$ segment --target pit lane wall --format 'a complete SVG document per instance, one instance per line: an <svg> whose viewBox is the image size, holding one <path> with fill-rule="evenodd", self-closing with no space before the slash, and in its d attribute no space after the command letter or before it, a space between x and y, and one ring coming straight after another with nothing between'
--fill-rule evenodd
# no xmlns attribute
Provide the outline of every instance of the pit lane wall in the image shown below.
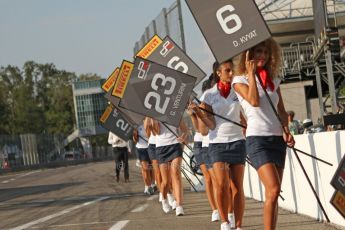
<svg viewBox="0 0 345 230"><path fill-rule="evenodd" d="M341 160L345 153L345 131L335 131L331 132L326 132L310 134L295 135L296 148L326 161L334 165L330 166L315 160L308 156L298 153L304 167L316 191L331 222L332 223L340 226L345 227L345 220L335 209L331 204L330 201L335 190L330 183L335 172ZM321 210L297 159L292 150L288 148L287 153L281 194L285 200L279 199L279 205L281 208L312 217L321 221L327 221L323 215ZM252 198L260 201L264 201L265 194L265 190L258 177L255 169L247 165L245 170L244 187L246 197Z"/></svg>
<svg viewBox="0 0 345 230"><path fill-rule="evenodd" d="M324 132L320 133L295 135L296 144L296 148L333 164L333 166L330 166L299 153L299 156L306 171L316 191L331 222L336 225L341 226L345 228L345 220L336 210L332 205L330 201L335 190L330 183L335 172L341 160L345 153L345 131L334 131L332 132ZM287 153L281 194L286 201L279 198L279 206L284 209L297 213L309 216L320 221L326 221L314 195L292 150L288 149ZM244 184L245 196L260 201L264 201L265 194L265 190L258 177L256 170L247 164L245 169ZM183 162L181 167L185 167L187 176L194 182L195 188L199 191L204 191L204 186L199 183L195 176L189 173L189 167ZM184 148L185 152L184 157L189 163L189 156L193 155L188 148ZM198 178L204 183L203 176ZM262 209L258 211L262 214Z"/></svg>

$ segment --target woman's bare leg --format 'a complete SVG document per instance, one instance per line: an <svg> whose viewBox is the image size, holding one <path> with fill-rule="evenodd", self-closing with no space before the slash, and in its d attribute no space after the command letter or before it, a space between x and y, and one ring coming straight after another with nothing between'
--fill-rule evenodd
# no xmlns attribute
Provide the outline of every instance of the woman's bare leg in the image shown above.
<svg viewBox="0 0 345 230"><path fill-rule="evenodd" d="M205 164L201 164L200 167L204 177L205 183L206 192L208 199L210 205L212 210L217 210L217 207L213 190L213 186L211 176L209 173Z"/></svg>
<svg viewBox="0 0 345 230"><path fill-rule="evenodd" d="M267 163L259 168L257 171L260 178L260 179L265 187L265 192L264 215L264 229L267 230L275 230L275 224L277 220L276 216L277 210L277 204L281 186L280 177L277 169L274 163Z"/></svg>
<svg viewBox="0 0 345 230"><path fill-rule="evenodd" d="M229 222L228 219L228 206L229 198L228 194L229 184L229 173L228 164L223 162L217 162L213 164L213 169L215 176L217 184L217 194L216 198L218 206L218 209L222 222Z"/></svg>

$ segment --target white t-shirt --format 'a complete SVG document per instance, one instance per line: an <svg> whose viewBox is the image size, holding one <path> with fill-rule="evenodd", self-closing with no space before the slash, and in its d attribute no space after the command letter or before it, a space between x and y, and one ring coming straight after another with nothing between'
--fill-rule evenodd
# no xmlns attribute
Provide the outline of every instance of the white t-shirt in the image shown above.
<svg viewBox="0 0 345 230"><path fill-rule="evenodd" d="M148 148L148 142L145 130L143 126L144 125L140 125L138 128L138 142L136 144L136 148L141 149Z"/></svg>
<svg viewBox="0 0 345 230"><path fill-rule="evenodd" d="M257 77L256 78L257 86L260 99L259 107L254 107L251 105L238 94L237 95L245 114L247 118L247 125L246 136L281 136L283 132L280 123L275 115L263 90ZM274 91L267 90L268 94L272 101L276 110L279 100L279 96L277 90L280 84L280 78L276 78L273 80L275 87ZM237 83L249 85L248 78L245 76L235 76L232 82L232 86Z"/></svg>
<svg viewBox="0 0 345 230"><path fill-rule="evenodd" d="M109 132L108 141L108 143L112 145L112 147L127 147L129 152L131 151L130 145L128 141L124 141L124 140L120 138L116 135L111 132Z"/></svg>
<svg viewBox="0 0 345 230"><path fill-rule="evenodd" d="M209 132L206 136L202 136L202 147L208 147L209 145L210 140L209 139ZM209 90L212 90L212 88L205 90L204 92L199 99L202 103L203 102L205 98L205 96Z"/></svg>
<svg viewBox="0 0 345 230"><path fill-rule="evenodd" d="M195 132L194 138L194 142L202 142L203 138L202 134L199 132Z"/></svg>
<svg viewBox="0 0 345 230"><path fill-rule="evenodd" d="M206 92L205 97L203 101L208 105L212 106L213 112L216 114L224 117L235 122L240 123L240 109L241 107L238 100L236 95L233 89L231 89L230 93L227 98L222 97L220 94L216 83L216 85ZM244 139L242 132L242 128L239 126L225 120L215 115L216 126L214 130L209 130L209 137L210 143L226 143Z"/></svg>
<svg viewBox="0 0 345 230"><path fill-rule="evenodd" d="M211 88L206 90L205 90L199 99L202 103L203 100L204 102L205 96L208 92L209 91L213 88Z"/></svg>
<svg viewBox="0 0 345 230"><path fill-rule="evenodd" d="M202 142L204 137L200 132L195 132L194 138L194 142ZM209 89L204 92L203 93L199 99L202 103L203 99L204 101L205 95Z"/></svg>
<svg viewBox="0 0 345 230"><path fill-rule="evenodd" d="M155 146L156 142L156 140L155 142L156 138L156 136L152 133L154 132L151 132L148 142L150 144L154 144Z"/></svg>
<svg viewBox="0 0 345 230"><path fill-rule="evenodd" d="M177 139L178 138L174 135L177 134L177 128L167 124L163 124L160 122L159 121L160 129L160 134L158 135L156 135L156 147L166 146L178 143ZM169 127L169 129L165 127L165 125Z"/></svg>

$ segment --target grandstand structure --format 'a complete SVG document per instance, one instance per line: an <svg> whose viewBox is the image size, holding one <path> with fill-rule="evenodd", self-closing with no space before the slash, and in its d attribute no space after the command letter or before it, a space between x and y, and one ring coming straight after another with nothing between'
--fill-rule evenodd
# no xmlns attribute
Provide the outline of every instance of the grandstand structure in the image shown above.
<svg viewBox="0 0 345 230"><path fill-rule="evenodd" d="M281 88L287 109L296 111L296 119L302 120L306 118L312 119L314 123L322 122L323 116L329 112L336 113L339 109L344 110L345 99L339 95L339 91L345 84L345 67L343 59L345 52L340 50L345 42L345 9L345 0L255 0L255 1L270 29L273 37L277 40L282 47L283 66L282 73L283 84ZM181 0L176 0L170 7L162 9L158 16L146 27L143 34L133 47L134 55L155 33L164 38L167 34L181 47L185 50L189 46L185 42L185 33L183 24Z"/></svg>
<svg viewBox="0 0 345 230"><path fill-rule="evenodd" d="M282 93L286 102L287 109L294 110L298 119L310 118L315 122L321 122L323 115L329 112L336 113L339 109L343 111L345 101L343 97L339 95L339 90L345 86L345 76L344 53L343 45L345 42L345 0L255 0L272 33L273 37L281 44L282 48L283 65L282 72L283 80ZM320 18L319 11L314 18L314 11L322 5L324 12L324 23ZM323 28L316 28L323 24ZM317 30L322 31L319 35Z"/></svg>

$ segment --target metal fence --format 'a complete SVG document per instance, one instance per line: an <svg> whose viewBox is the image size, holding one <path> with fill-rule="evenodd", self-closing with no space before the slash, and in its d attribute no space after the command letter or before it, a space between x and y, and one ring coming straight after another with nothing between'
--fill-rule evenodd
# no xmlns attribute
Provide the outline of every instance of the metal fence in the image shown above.
<svg viewBox="0 0 345 230"><path fill-rule="evenodd" d="M61 144L63 140L63 137L58 135L48 135L46 134L42 135L26 134L21 135L0 135L0 163L2 168L9 168L34 165L45 163L47 163L55 158L60 154L61 150Z"/></svg>
<svg viewBox="0 0 345 230"><path fill-rule="evenodd" d="M72 149L68 151L65 149L63 143L64 139L64 135L42 134L23 134L21 135L0 135L0 171L5 170L10 170L24 168L32 168L48 166L55 166L79 163L84 161L88 162L91 161L112 159L114 158L111 146L110 145L102 146L93 146L92 157L84 155L81 146L80 149Z"/></svg>
<svg viewBox="0 0 345 230"><path fill-rule="evenodd" d="M144 32L140 38L140 40L136 42L133 51L134 51L134 55L148 42L150 38L156 34L160 37L163 38L168 35L170 37L174 40L176 44L180 46L185 51L185 44L183 26L181 4L180 0L175 1L169 8L163 8L157 17L146 27Z"/></svg>
<svg viewBox="0 0 345 230"><path fill-rule="evenodd" d="M282 60L283 64L282 69L282 74L283 78L295 76L296 77L301 78L301 70L307 68L312 68L313 66L313 46L312 42L303 42L301 43L293 43L288 47L286 47L282 48Z"/></svg>
<svg viewBox="0 0 345 230"><path fill-rule="evenodd" d="M298 0L255 0L256 3L266 21L285 19L293 18L297 18L312 17L313 15L313 8L312 1ZM342 0L325 0L328 15L335 15L338 13L345 13L345 2ZM317 0L320 1L322 0Z"/></svg>

